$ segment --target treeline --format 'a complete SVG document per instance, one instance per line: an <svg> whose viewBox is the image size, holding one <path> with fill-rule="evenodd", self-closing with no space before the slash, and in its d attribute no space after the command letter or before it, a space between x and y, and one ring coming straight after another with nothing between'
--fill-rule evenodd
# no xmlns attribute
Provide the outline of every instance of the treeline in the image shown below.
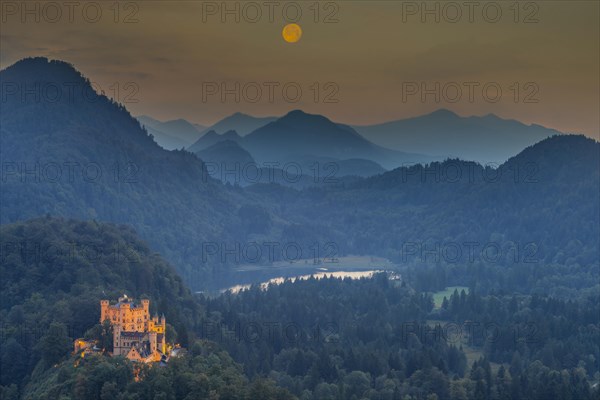
<svg viewBox="0 0 600 400"><path fill-rule="evenodd" d="M272 381L267 379L258 379L251 381L244 376L240 366L233 361L226 353L205 342L196 342L185 357L172 359L166 367L133 364L123 357L107 357L99 355L82 358L75 357L44 371L36 371L31 384L26 387L23 396L19 397L16 385L0 388L0 394L4 400L17 400L21 398L31 400L116 400L225 399L251 400L255 399L274 400L291 400L295 398L287 390L276 387Z"/></svg>
<svg viewBox="0 0 600 400"><path fill-rule="evenodd" d="M151 313L165 313L168 322L167 335L187 347L192 342L187 332L200 325L202 310L171 266L151 251L130 227L46 217L20 223L0 226L0 372L0 385L22 388L29 384L32 375L64 360L73 348L73 339L84 336L88 330L98 325L100 317L100 299L117 299L125 293L134 298L150 298Z"/></svg>
<svg viewBox="0 0 600 400"><path fill-rule="evenodd" d="M597 317L600 312L598 295L583 295L571 300L539 295L480 292L476 281L468 291L453 293L436 309L431 290L414 290L413 278L420 275L408 272L402 281L389 280L386 274L378 274L370 279L312 279L275 285L264 291L256 287L235 295L227 293L214 298L192 295L169 265L156 255L128 227L47 217L1 227L2 259L0 266L0 387L3 399L163 399L184 400L213 397L239 399L390 399L592 399L598 396L600 330ZM71 356L73 338L84 336L106 340L99 325L99 299L116 297L126 293L133 298L149 297L152 312L166 313L168 340L181 343L190 353L161 367L137 369L124 359L103 356L80 358Z"/></svg>
<svg viewBox="0 0 600 400"><path fill-rule="evenodd" d="M441 290L449 280L456 284L468 285L471 280L477 280L482 290L508 291L577 298L580 291L591 293L599 289L597 277L600 272L597 238L600 234L600 211L595 200L600 189L599 143L583 136L557 136L545 140L525 150L496 169L458 160L401 168L355 182L311 188L299 192L257 185L245 191L265 197L279 216L300 226L317 225L317 230L337 243L341 254L379 255L390 259L399 266L411 269L418 275L423 268L439 268L445 274L436 276L429 274L416 284L423 287L433 277Z"/></svg>
<svg viewBox="0 0 600 400"><path fill-rule="evenodd" d="M226 352L210 343L197 341L194 337L205 319L203 309L170 265L150 250L131 228L126 226L48 217L0 227L0 400L63 400L73 399L90 400L195 399L218 398L245 399L293 399L287 391L276 387L270 379L246 379L240 365L235 363ZM167 320L167 340L171 343L179 343L188 350L188 354L172 361L165 367L138 366L121 357L110 357L104 354L81 357L72 354L74 339L79 337L98 338L102 347L110 348L111 337L99 323L101 299L115 299L124 294L134 298L150 298L151 314L164 313Z"/></svg>
<svg viewBox="0 0 600 400"><path fill-rule="evenodd" d="M441 309L435 309L431 295L418 293L406 286L390 280L383 274L372 279L352 280L327 279L287 282L264 291L256 287L236 295L226 294L213 299L205 298L201 301L210 319L204 323L201 335L222 344L237 361L241 362L248 376L267 375L302 399L541 399L591 399L598 395L598 388L592 389L592 383L597 381L600 335L597 316L600 311L598 297L569 301L537 296L481 296L475 291L455 293L444 301ZM480 356L478 360L468 362L466 352Z"/></svg>

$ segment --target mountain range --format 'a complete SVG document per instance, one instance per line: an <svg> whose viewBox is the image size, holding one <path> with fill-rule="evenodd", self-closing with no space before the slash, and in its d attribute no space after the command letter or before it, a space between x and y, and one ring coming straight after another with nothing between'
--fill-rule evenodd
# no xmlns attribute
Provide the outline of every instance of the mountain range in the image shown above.
<svg viewBox="0 0 600 400"><path fill-rule="evenodd" d="M237 113L215 124L218 129L207 128L204 133L188 150L196 153L224 140L234 141L251 154L257 162L293 162L306 157L328 157L338 163L347 160L356 159L362 162L370 161L389 170L403 165L439 161L446 158L458 158L485 164L499 165L522 149L543 139L562 133L536 124L527 125L515 120L503 119L494 115L462 117L448 110L442 109L417 117L369 126L351 126L335 123L323 116L307 114L298 109L278 118L257 118ZM234 129L224 131L223 127L241 126L257 128L253 130L245 129L243 135ZM356 164L353 169L359 169Z"/></svg>
<svg viewBox="0 0 600 400"><path fill-rule="evenodd" d="M245 136L241 136L234 129L221 134L213 130L209 131L196 141L188 150L197 154L201 151L203 155L207 155L206 149L221 141L227 140L236 142L248 152L260 164L271 164L302 163L301 160L327 158L329 162L342 163L346 166L351 166L351 170L359 170L361 166L370 165L369 171L381 172L386 168L394 168L405 164L422 163L438 160L439 158L421 154L412 154L391 150L375 145L358 134L355 130L348 126L335 123L323 116L308 114L300 110L295 110L258 128Z"/></svg>
<svg viewBox="0 0 600 400"><path fill-rule="evenodd" d="M223 133L219 134L215 130L211 130L206 132L197 140L191 145L186 149L191 152L197 153L210 147L222 141L233 141L239 144L242 140L242 137L234 130L229 130Z"/></svg>
<svg viewBox="0 0 600 400"><path fill-rule="evenodd" d="M239 135L244 136L257 129L271 122L275 121L278 117L257 117L238 112L237 112L229 116L206 128L203 133L214 131L219 134L222 134L229 131L236 131Z"/></svg>
<svg viewBox="0 0 600 400"><path fill-rule="evenodd" d="M322 157L333 157L341 160L348 159L365 159L373 161L388 169L395 168L407 163L428 162L438 158L420 154L414 154L391 150L376 145L361 136L351 128L343 125L336 124L324 116L308 114L300 110L294 110L280 118L257 129L243 138L243 144L257 160L268 162L278 161L283 162L290 159L307 155Z"/></svg>
<svg viewBox="0 0 600 400"><path fill-rule="evenodd" d="M392 149L418 153L436 154L445 157L475 161L483 164L490 163L500 164L524 148L561 132L538 125L527 125L515 120L503 119L495 115L462 117L449 110L441 109L426 115L368 126L354 126L353 128L363 136L378 145Z"/></svg>
<svg viewBox="0 0 600 400"><path fill-rule="evenodd" d="M138 121L143 125L149 133L153 135L156 142L162 147L168 150L186 148L195 142L206 128L201 125L189 123L187 120L181 119L166 121L160 121L145 115L137 117Z"/></svg>
<svg viewBox="0 0 600 400"><path fill-rule="evenodd" d="M54 101L26 101L3 90L0 123L0 156L3 167L0 215L3 224L46 215L113 222L133 226L138 234L175 266L187 285L195 289L223 286L233 282L235 267L244 262L233 258L206 255L206 244L226 245L229 250L237 243L294 243L305 251L302 256L309 259L314 243L335 243L337 254L377 255L399 263L405 262L404 243L494 243L502 248L535 242L538 272L520 280L524 288L545 289L544 276L559 268L588 270L598 263L599 212L598 207L600 143L577 135L555 135L520 150L496 169L457 159L403 167L365 178L358 177L303 189L286 187L270 181L243 187L225 185L207 175L206 166L196 154L180 150L168 151L160 147L125 107L99 94L93 101L82 93L91 89L90 81L68 63L40 58L23 59L0 72L0 82L12 82L27 88L50 83L62 87L75 84L86 91ZM321 116L294 111L242 137L245 148L254 160L293 142L297 149L288 147L284 156L317 152L310 157L391 157L403 154L374 145L353 130ZM494 264L520 274L528 265L503 256ZM216 144L212 151L240 151L236 142ZM323 147L311 145L311 140L319 140ZM578 284L565 278L564 285ZM259 260L267 266L272 260Z"/></svg>
<svg viewBox="0 0 600 400"><path fill-rule="evenodd" d="M415 117L371 125L337 125L351 132L356 132L374 144L385 148L404 152L438 156L429 159L454 158L475 161L482 164L491 163L500 164L520 150L545 138L562 133L536 124L528 125L516 120L501 118L493 114L482 116L460 116L450 110L440 109L431 113ZM137 117L162 147L169 149L185 147L194 152L204 149L221 140L234 140L241 143L243 138L254 131L280 119L282 117L255 117L241 113L236 113L221 120L209 127L191 123L182 119L162 122L148 116Z"/></svg>

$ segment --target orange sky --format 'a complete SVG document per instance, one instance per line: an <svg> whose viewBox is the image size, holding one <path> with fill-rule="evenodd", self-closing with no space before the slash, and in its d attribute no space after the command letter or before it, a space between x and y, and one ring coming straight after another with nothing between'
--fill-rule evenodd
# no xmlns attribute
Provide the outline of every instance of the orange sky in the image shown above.
<svg viewBox="0 0 600 400"><path fill-rule="evenodd" d="M472 2L470 8L463 2L426 2L430 13L422 9L421 2L377 1L312 2L228 2L225 11L221 2L185 1L154 1L120 2L117 10L112 2L82 2L72 10L59 1L59 11L41 2L3 1L1 11L0 66L4 68L23 57L39 55L70 61L108 94L124 102L134 115L147 114L160 119L186 118L191 121L207 124L238 111L260 116L279 115L296 108L325 115L337 121L354 124L368 124L418 115L440 108L448 108L462 115L481 115L489 113L599 138L599 63L599 1ZM302 25L303 37L298 43L290 44L282 41L281 30L289 21ZM222 84L231 91L221 99ZM422 98L422 89L431 90Z"/></svg>

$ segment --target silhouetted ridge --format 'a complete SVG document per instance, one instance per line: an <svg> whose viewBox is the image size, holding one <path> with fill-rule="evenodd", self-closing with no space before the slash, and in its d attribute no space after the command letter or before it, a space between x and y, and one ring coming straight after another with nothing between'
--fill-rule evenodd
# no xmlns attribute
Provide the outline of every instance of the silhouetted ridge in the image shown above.
<svg viewBox="0 0 600 400"><path fill-rule="evenodd" d="M54 82L64 81L81 82L89 83L89 80L82 75L73 65L67 62L59 60L51 60L45 57L33 57L20 60L8 67L3 71L6 77L12 78L16 76L20 77L19 81Z"/></svg>
<svg viewBox="0 0 600 400"><path fill-rule="evenodd" d="M160 149L153 141L135 118L129 113L125 107L101 93L97 94L89 79L87 79L68 62L51 60L43 57L35 57L22 60L1 71L0 78L2 85L2 121L5 126L14 128L24 136L31 135L35 136L46 135L54 130L70 131L80 136L94 136L94 140L98 140L107 144L119 142L123 144L142 146L148 151ZM40 129L42 122L45 129Z"/></svg>
<svg viewBox="0 0 600 400"><path fill-rule="evenodd" d="M289 123L316 124L337 125L334 123L324 116L316 114L310 114L298 109L291 111L279 119L278 121L284 123Z"/></svg>
<svg viewBox="0 0 600 400"><path fill-rule="evenodd" d="M488 114L484 116L474 116L462 117L444 108L431 113L419 116L367 126L358 126L354 127L360 134L377 145L402 151L437 155L443 157L459 158L465 160L471 160L483 163L502 163L526 147L555 134L561 134L558 131L534 124L528 125L516 120L501 118L494 114Z"/></svg>
<svg viewBox="0 0 600 400"><path fill-rule="evenodd" d="M238 142L242 140L242 137L234 130L229 130L222 134L217 133L215 130L210 130L201 137L190 146L188 147L188 151L195 153L205 150L221 141L228 140Z"/></svg>
<svg viewBox="0 0 600 400"><path fill-rule="evenodd" d="M207 132L213 130L220 134L221 134L230 130L235 130L240 136L244 136L258 128L265 125L270 122L274 121L276 117L256 117L239 112L238 112L226 117L204 130L203 132Z"/></svg>
<svg viewBox="0 0 600 400"><path fill-rule="evenodd" d="M441 119L460 118L457 114L450 110L446 109L439 109L435 111L427 115L423 116L424 117L428 117L426 116L433 117L439 119Z"/></svg>
<svg viewBox="0 0 600 400"><path fill-rule="evenodd" d="M436 158L419 154L412 154L391 150L378 146L361 136L352 128L346 125L338 124L321 115L309 114L299 110L293 110L282 117L270 123L255 130L243 138L243 145L258 161L279 161L300 156L308 155L320 157L331 157L339 159L365 159L373 161L386 168L392 168L407 162L422 162L429 161Z"/></svg>

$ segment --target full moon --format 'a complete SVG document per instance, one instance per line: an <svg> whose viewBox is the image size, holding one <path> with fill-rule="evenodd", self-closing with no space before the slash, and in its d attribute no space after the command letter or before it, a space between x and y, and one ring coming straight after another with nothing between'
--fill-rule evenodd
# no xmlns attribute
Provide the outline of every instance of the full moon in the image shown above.
<svg viewBox="0 0 600 400"><path fill-rule="evenodd" d="M284 40L289 43L295 43L299 41L302 35L302 30L301 28L298 24L292 23L287 25L283 28L282 35Z"/></svg>

